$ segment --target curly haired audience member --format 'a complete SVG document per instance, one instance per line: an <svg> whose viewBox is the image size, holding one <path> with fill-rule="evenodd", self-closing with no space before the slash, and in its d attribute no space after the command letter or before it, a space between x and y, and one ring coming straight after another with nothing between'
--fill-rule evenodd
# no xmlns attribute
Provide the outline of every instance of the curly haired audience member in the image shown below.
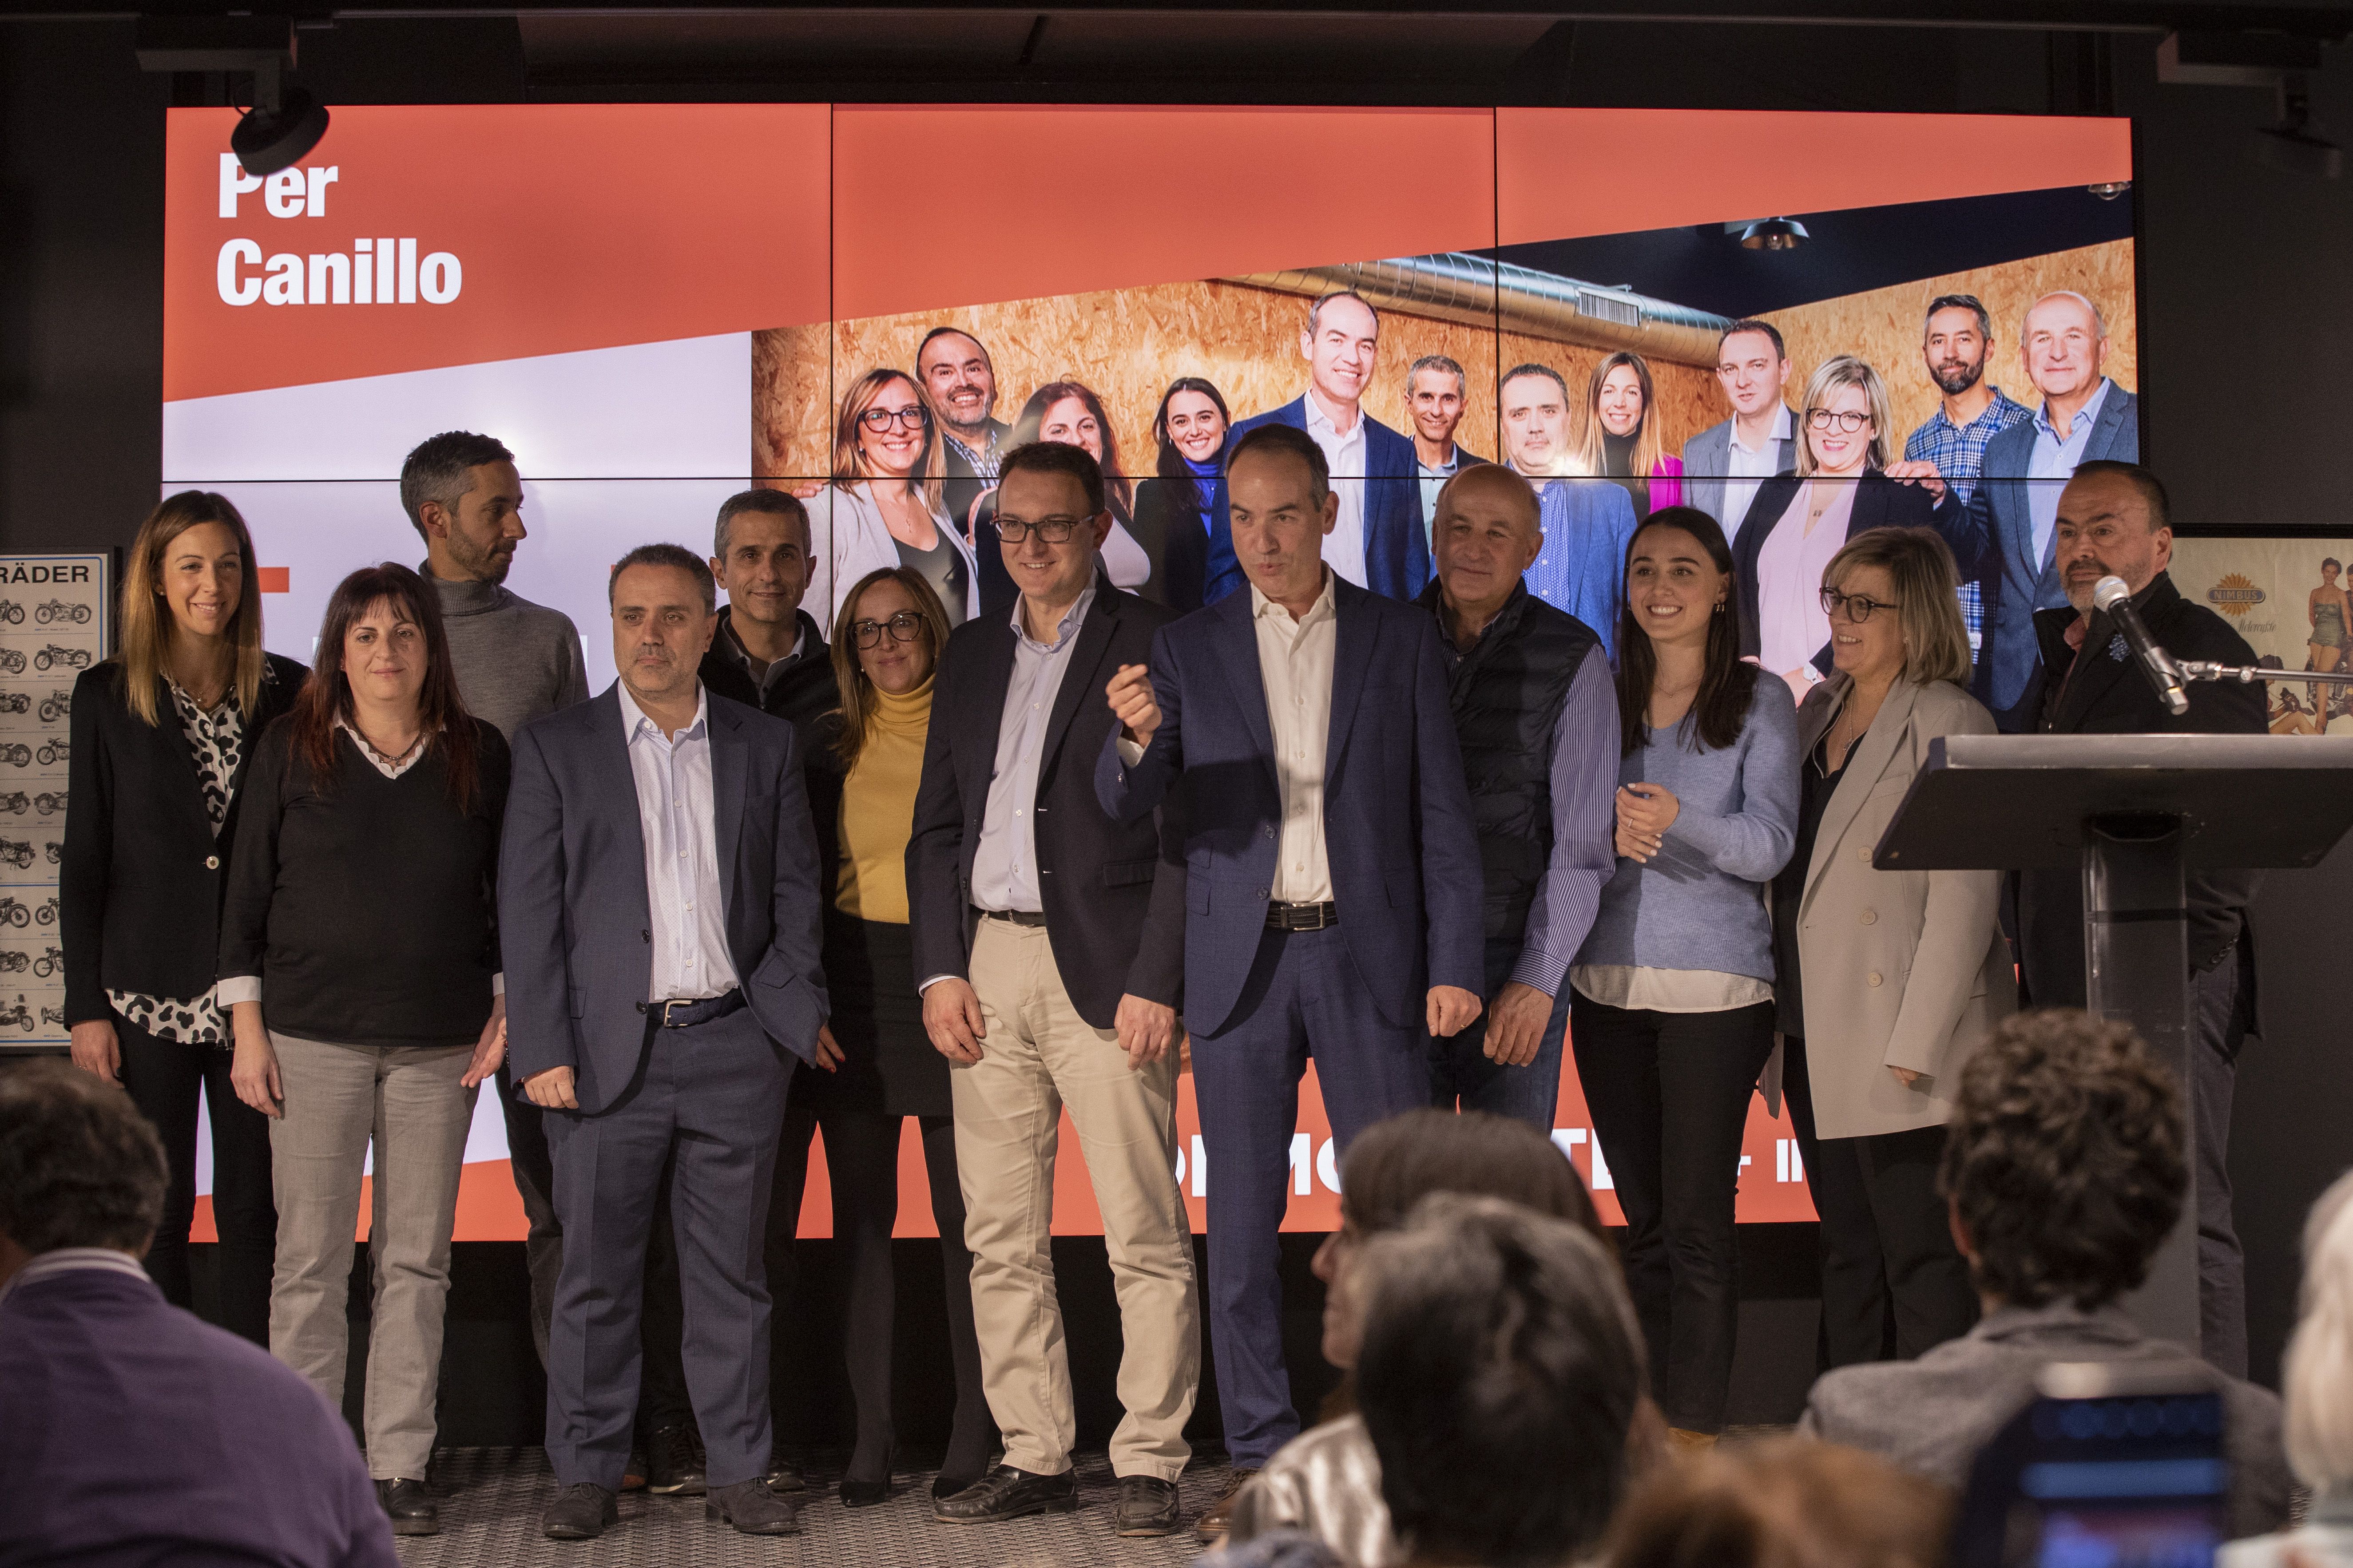
<svg viewBox="0 0 2353 1568"><path fill-rule="evenodd" d="M1939 1176L1957 1244L1969 1264L1985 1314L1974 1330L1909 1362L1847 1367L1826 1373L1813 1387L1799 1431L1875 1453L1906 1469L1957 1488L1980 1446L2032 1397L2037 1372L2050 1363L2179 1359L2194 1352L2146 1337L2116 1303L2146 1279L2151 1260L2180 1215L2187 1179L2180 1086L2129 1026L2054 1008L2009 1018L1962 1069ZM2277 1527L2286 1520L2291 1482L2282 1451L2280 1402L2270 1392L2215 1372L2224 1401L2234 1538Z"/></svg>

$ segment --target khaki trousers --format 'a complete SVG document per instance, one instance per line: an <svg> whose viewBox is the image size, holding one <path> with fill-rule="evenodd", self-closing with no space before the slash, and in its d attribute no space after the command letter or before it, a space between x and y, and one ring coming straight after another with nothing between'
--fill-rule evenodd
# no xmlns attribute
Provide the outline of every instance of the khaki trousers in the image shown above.
<svg viewBox="0 0 2353 1568"><path fill-rule="evenodd" d="M977 923L970 969L987 1027L981 1061L952 1073L958 1166L967 1214L965 1237L973 1257L971 1286L987 1398L1004 1438L1007 1463L1031 1473L1057 1475L1070 1468L1076 1421L1050 1246L1060 1113L1068 1107L1092 1183L1122 1315L1124 1346L1116 1388L1126 1413L1109 1444L1114 1473L1176 1479L1191 1454L1182 1432L1195 1405L1199 1377L1199 1312L1189 1220L1176 1179L1175 1056L1134 1072L1113 1031L1092 1028L1076 1011L1061 982L1046 929L984 919Z"/></svg>
<svg viewBox="0 0 2353 1568"><path fill-rule="evenodd" d="M433 1447L452 1236L463 1156L477 1091L460 1084L471 1058L470 1047L362 1047L311 1041L272 1032L283 1093L283 1115L270 1123L274 1188L280 1218L270 1310L270 1351L342 1409L348 1350L347 1304L364 1162L373 1141L375 1154L371 1228L372 1310L364 1415L369 1470L375 1479L424 1479Z"/></svg>

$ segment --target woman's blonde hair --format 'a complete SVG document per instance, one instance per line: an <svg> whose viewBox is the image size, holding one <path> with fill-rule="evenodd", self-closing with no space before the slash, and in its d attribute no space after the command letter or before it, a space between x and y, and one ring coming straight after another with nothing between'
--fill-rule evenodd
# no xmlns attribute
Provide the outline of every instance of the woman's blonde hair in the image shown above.
<svg viewBox="0 0 2353 1568"><path fill-rule="evenodd" d="M1841 354L1825 361L1809 378L1796 419L1797 436L1796 473L1801 477L1810 477L1817 468L1810 444L1809 423L1812 410L1824 406L1824 400L1837 389L1852 386L1862 390L1873 423L1873 434L1866 458L1867 468L1885 468L1888 459L1888 438L1893 421L1892 408L1883 379L1870 364L1855 355Z"/></svg>
<svg viewBox="0 0 2353 1568"><path fill-rule="evenodd" d="M1972 654L1957 600L1957 570L1947 545L1932 529L1886 527L1869 530L1852 538L1826 564L1821 583L1825 589L1840 588L1856 567L1878 567L1888 572L1896 595L1895 614L1904 644L1905 679L1923 684L1942 680L1967 687L1972 673Z"/></svg>
<svg viewBox="0 0 2353 1568"><path fill-rule="evenodd" d="M859 602L871 588L886 580L896 582L908 592L926 624L935 674L951 628L945 610L933 584L917 570L904 565L871 571L854 584L835 617L830 658L838 690L842 726L835 749L845 769L854 766L867 739L878 694L857 655L855 620Z"/></svg>
<svg viewBox="0 0 2353 1568"><path fill-rule="evenodd" d="M859 440L860 416L875 403L883 388L895 381L904 383L916 396L916 406L923 414L924 450L912 477L919 483L928 510L936 515L944 510L944 448L937 420L920 384L903 371L880 366L866 373L851 384L840 400L832 447L831 476L838 484L868 482L876 477L867 463Z"/></svg>
<svg viewBox="0 0 2353 1568"><path fill-rule="evenodd" d="M1599 414L1603 387L1611 371L1620 366L1630 367L1636 375L1642 401L1642 413L1637 430L1630 468L1632 479L1648 479L1659 466L1662 448L1656 415L1654 381L1645 360L1631 351L1616 351L1601 359L1589 378L1584 411L1583 429L1576 460L1578 472L1599 476L1607 472L1603 441L1606 431Z"/></svg>
<svg viewBox="0 0 2353 1568"><path fill-rule="evenodd" d="M162 558L171 542L191 528L216 522L233 533L239 554L241 594L227 636L235 652L232 683L240 711L249 719L256 710L265 668L261 594L253 544L247 526L234 504L222 494L189 489L166 498L143 521L129 551L120 595L120 642L117 658L123 672L125 702L137 717L153 727L162 721L158 685L172 642L173 624L164 595Z"/></svg>
<svg viewBox="0 0 2353 1568"><path fill-rule="evenodd" d="M2335 1182L2313 1206L2304 1234L2305 1266L2300 1318L2284 1357L2282 1384L2285 1405L2284 1436L2286 1456L2297 1478L2317 1491L2353 1485L2353 1173Z"/></svg>

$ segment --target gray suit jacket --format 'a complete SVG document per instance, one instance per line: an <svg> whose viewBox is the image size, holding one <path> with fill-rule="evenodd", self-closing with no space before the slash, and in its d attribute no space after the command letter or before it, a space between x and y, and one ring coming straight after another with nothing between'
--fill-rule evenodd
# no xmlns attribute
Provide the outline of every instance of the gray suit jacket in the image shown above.
<svg viewBox="0 0 2353 1568"><path fill-rule="evenodd" d="M1864 1450L1958 1491L1966 1486L1974 1457L2003 1425L2033 1400L2039 1370L2051 1363L2194 1359L2194 1352L2169 1342L2147 1339L2121 1310L2113 1306L2089 1312L2063 1301L2039 1308L2002 1308L1981 1321L1968 1334L1932 1349L1915 1360L1852 1366L1827 1372L1814 1385L1799 1425L1799 1433ZM2268 1391L2215 1372L2224 1400L2227 1449L2232 1464L2231 1532L2234 1539L2280 1528L2287 1520L2293 1480L2283 1452L2281 1401Z"/></svg>
<svg viewBox="0 0 2353 1568"><path fill-rule="evenodd" d="M1683 447L1683 503L1699 509L1716 520L1729 542L1736 536L1743 519L1724 517L1725 486L1733 420L1728 418L1692 437ZM1777 440L1774 473L1792 470L1797 454L1794 437Z"/></svg>
<svg viewBox="0 0 2353 1568"><path fill-rule="evenodd" d="M643 835L616 686L587 702L533 720L515 734L513 775L501 844L500 904L512 1072L517 1083L556 1066L573 1066L580 1112L592 1115L611 1106L635 1079L647 1040L646 1005L651 983L650 919ZM728 950L751 1011L773 1041L813 1062L818 1028L829 1009L820 964L818 860L793 725L715 694L708 699L717 858L724 895Z"/></svg>

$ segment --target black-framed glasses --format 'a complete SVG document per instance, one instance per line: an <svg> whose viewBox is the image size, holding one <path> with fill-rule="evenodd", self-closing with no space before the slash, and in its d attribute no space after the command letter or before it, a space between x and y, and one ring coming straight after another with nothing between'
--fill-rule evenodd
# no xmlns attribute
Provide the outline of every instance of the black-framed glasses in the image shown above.
<svg viewBox="0 0 2353 1568"><path fill-rule="evenodd" d="M1834 411L1816 406L1808 410L1806 417L1809 427L1817 431L1827 432L1834 428L1848 434L1858 433L1872 423L1872 416L1867 413L1853 411Z"/></svg>
<svg viewBox="0 0 2353 1568"><path fill-rule="evenodd" d="M1820 590L1820 600L1822 609L1829 617L1836 620L1843 611L1851 623L1859 625L1868 622L1873 614L1881 609L1898 610L1902 606L1896 603L1877 601L1864 595L1845 594L1831 587Z"/></svg>
<svg viewBox="0 0 2353 1568"><path fill-rule="evenodd" d="M855 622L852 628L858 648L871 648L879 645L886 627L894 642L903 643L917 641L927 631L927 622L922 615L913 611L900 611L885 621L864 619Z"/></svg>
<svg viewBox="0 0 2353 1568"><path fill-rule="evenodd" d="M1023 543L1033 532L1047 545L1067 542L1089 520L1082 518L1065 516L1047 517L1031 521L1000 515L995 521L1000 537L1005 542L1017 545Z"/></svg>
<svg viewBox="0 0 2353 1568"><path fill-rule="evenodd" d="M875 406L865 409L859 416L860 422L867 429L880 433L888 430L894 423L903 429L919 430L929 425L929 411L921 404L894 410Z"/></svg>

